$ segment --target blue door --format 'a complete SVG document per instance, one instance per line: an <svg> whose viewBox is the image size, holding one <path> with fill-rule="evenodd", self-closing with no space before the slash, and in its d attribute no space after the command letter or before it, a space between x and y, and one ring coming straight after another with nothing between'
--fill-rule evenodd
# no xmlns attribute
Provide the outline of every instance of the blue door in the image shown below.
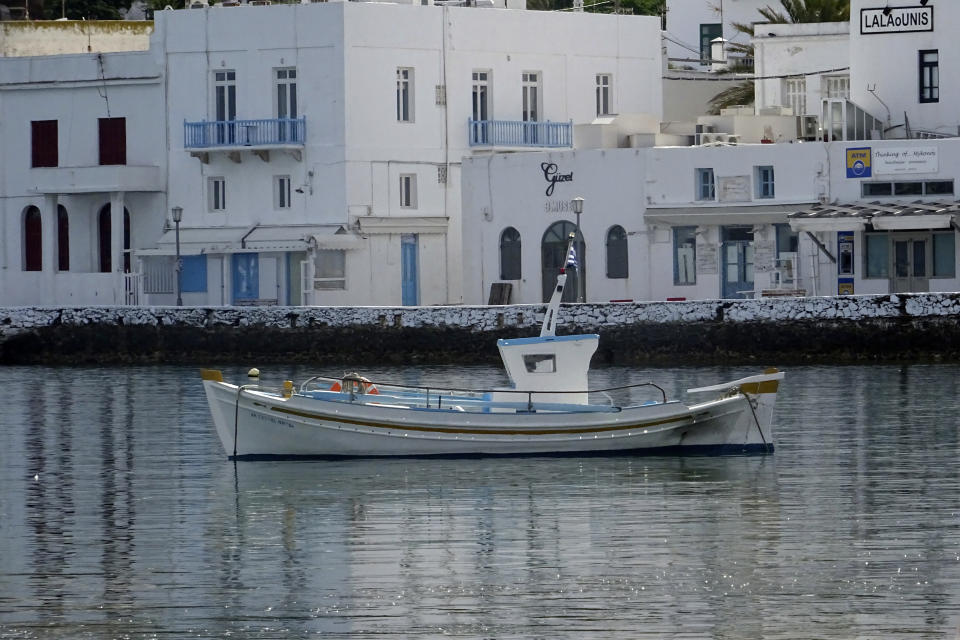
<svg viewBox="0 0 960 640"><path fill-rule="evenodd" d="M402 306L415 306L419 304L418 270L418 234L401 234L401 243L402 283Z"/></svg>
<svg viewBox="0 0 960 640"><path fill-rule="evenodd" d="M257 299L259 295L258 253L238 253L233 255L232 262L233 299L234 305L243 301Z"/></svg>
<svg viewBox="0 0 960 640"><path fill-rule="evenodd" d="M753 298L754 284L754 253L753 232L751 227L733 226L726 226L721 229L722 243L721 247L722 281L722 298Z"/></svg>

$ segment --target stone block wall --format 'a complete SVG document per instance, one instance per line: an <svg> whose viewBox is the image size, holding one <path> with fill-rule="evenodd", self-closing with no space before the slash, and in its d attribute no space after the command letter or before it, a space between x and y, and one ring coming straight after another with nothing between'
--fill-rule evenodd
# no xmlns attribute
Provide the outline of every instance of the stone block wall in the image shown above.
<svg viewBox="0 0 960 640"><path fill-rule="evenodd" d="M219 363L248 361L327 362L497 362L496 338L537 335L545 305L500 306L384 307L0 307L0 363L150 362ZM601 340L595 363L742 363L837 362L880 360L960 360L960 292L864 296L782 298L562 305L557 333L599 332Z"/></svg>

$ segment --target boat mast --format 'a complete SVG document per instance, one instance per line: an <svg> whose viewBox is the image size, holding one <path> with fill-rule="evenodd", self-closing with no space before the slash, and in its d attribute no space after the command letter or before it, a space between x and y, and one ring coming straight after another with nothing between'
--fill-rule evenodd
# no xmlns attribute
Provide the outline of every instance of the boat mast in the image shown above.
<svg viewBox="0 0 960 640"><path fill-rule="evenodd" d="M557 277L557 283L547 308L539 337L551 336L555 336L557 314L561 301L567 277L566 268L571 266L577 269L577 259L574 246L575 238L575 233L570 233L565 263Z"/></svg>

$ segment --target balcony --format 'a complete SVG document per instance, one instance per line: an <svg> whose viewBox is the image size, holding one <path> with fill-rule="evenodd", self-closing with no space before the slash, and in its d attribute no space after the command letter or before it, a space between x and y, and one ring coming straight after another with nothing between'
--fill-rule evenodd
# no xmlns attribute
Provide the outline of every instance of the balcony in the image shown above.
<svg viewBox="0 0 960 640"><path fill-rule="evenodd" d="M300 161L302 149L305 143L306 129L305 116L296 119L280 118L268 119L184 122L184 148L206 163L210 152L226 152L236 162L240 162L241 151L250 151L265 161L269 161L269 151L274 150L288 151Z"/></svg>
<svg viewBox="0 0 960 640"><path fill-rule="evenodd" d="M478 120L469 119L468 123L469 145L473 147L503 147L568 148L573 146L572 123L517 121L491 120Z"/></svg>

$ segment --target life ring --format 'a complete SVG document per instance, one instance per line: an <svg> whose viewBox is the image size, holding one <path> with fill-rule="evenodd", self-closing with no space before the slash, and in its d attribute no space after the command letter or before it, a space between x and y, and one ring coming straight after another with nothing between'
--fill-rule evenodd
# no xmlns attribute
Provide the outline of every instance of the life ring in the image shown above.
<svg viewBox="0 0 960 640"><path fill-rule="evenodd" d="M374 383L365 378L359 377L350 377L344 379L344 382L349 382L351 387L357 392L364 394L378 395L379 391ZM330 386L330 391L335 392L343 391L344 388L340 381L336 381Z"/></svg>

